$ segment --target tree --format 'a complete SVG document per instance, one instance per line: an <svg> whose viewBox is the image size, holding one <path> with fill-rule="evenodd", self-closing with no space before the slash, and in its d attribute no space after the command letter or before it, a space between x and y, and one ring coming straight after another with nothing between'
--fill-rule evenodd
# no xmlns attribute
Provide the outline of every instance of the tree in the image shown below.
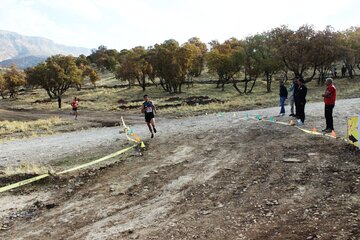
<svg viewBox="0 0 360 240"><path fill-rule="evenodd" d="M295 76L304 77L304 75L308 69L312 68L313 72L311 76L306 81L311 81L315 75L317 66L313 61L312 55L314 52L314 48L313 39L315 35L315 31L312 26L305 25L300 27L297 31L290 30L287 26L282 26L274 29L270 31L270 37L272 41L272 45L276 48L276 52L278 56L284 63L287 69L294 73Z"/></svg>
<svg viewBox="0 0 360 240"><path fill-rule="evenodd" d="M313 50L312 59L311 61L317 66L317 70L319 73L318 84L323 84L333 68L333 64L338 60L340 56L339 39L339 33L335 32L329 25L322 31L318 31L314 37L312 42L314 46Z"/></svg>
<svg viewBox="0 0 360 240"><path fill-rule="evenodd" d="M153 70L156 75L160 80L160 84L165 91L173 93L181 93L182 89L182 85L185 81L191 67L191 51L187 48L183 46L180 47L178 42L172 39L166 41L162 44L156 44L153 49L149 49L149 61L153 68Z"/></svg>
<svg viewBox="0 0 360 240"><path fill-rule="evenodd" d="M83 79L82 74L82 70L77 67L76 62L76 58L71 56L57 55L48 58L45 63L41 63L34 67L26 70L27 77L28 83L34 86L39 86L45 89L48 95L52 100L63 95L71 86L75 86L82 83Z"/></svg>
<svg viewBox="0 0 360 240"><path fill-rule="evenodd" d="M352 78L355 74L355 66L357 66L360 70L360 28L351 27L340 34L341 57L341 58L345 65L348 71L350 78Z"/></svg>
<svg viewBox="0 0 360 240"><path fill-rule="evenodd" d="M116 70L115 75L116 78L121 80L128 81L128 83L129 89L135 83L137 71L135 62L134 57L135 59L135 54L132 52L130 51L125 54L121 55L123 56L123 58L120 65L118 66Z"/></svg>
<svg viewBox="0 0 360 240"><path fill-rule="evenodd" d="M23 86L26 82L25 78L25 74L21 71L18 70L15 65L12 65L9 70L6 71L3 77L5 81L5 85L10 94L10 98L12 98L16 97L16 94L20 86Z"/></svg>
<svg viewBox="0 0 360 240"><path fill-rule="evenodd" d="M224 87L226 83L228 83L232 80L234 80L235 75L239 72L244 65L245 61L245 49L236 38L232 38L221 44L217 41L213 41L210 43L211 47L212 47L210 51L207 55L207 64L210 72L218 75L217 88L221 87L222 91L224 91ZM233 86L236 87L236 85Z"/></svg>
<svg viewBox="0 0 360 240"><path fill-rule="evenodd" d="M6 84L5 80L2 74L0 72L0 94L3 99L5 98Z"/></svg>
<svg viewBox="0 0 360 240"><path fill-rule="evenodd" d="M254 63L258 64L258 68L264 73L266 81L266 86L267 92L271 92L272 76L277 72L284 69L284 65L280 58L276 54L276 48L272 45L271 36L269 32L265 32L263 33L248 37L246 41L247 48L250 48L249 57L254 57Z"/></svg>
<svg viewBox="0 0 360 240"><path fill-rule="evenodd" d="M121 80L128 81L130 87L137 81L144 91L146 90L147 79L154 81L153 67L150 61L148 50L141 46L139 46L129 50L122 50L120 53L120 64L117 68L115 76L116 78Z"/></svg>
<svg viewBox="0 0 360 240"><path fill-rule="evenodd" d="M200 38L194 37L190 39L182 46L184 47L188 49L188 50L191 54L191 67L189 70L187 78L188 78L188 86L193 85L193 77L199 77L204 69L205 63L205 59L207 51L207 47L205 43L201 42Z"/></svg>
<svg viewBox="0 0 360 240"><path fill-rule="evenodd" d="M87 58L90 62L96 64L97 67L103 72L106 70L110 71L115 72L119 61L118 62L119 55L118 51L114 49L109 49L108 50L106 46L100 45L97 50L92 50L92 52Z"/></svg>
<svg viewBox="0 0 360 240"><path fill-rule="evenodd" d="M96 86L96 82L101 79L100 78L98 75L96 70L92 68L90 63L86 57L87 56L81 55L77 58L76 59L76 64L78 68L82 71L82 78L83 78L81 82L83 82L86 77L89 77L90 81L93 85L95 88ZM78 90L81 90L81 84L79 84L76 86Z"/></svg>

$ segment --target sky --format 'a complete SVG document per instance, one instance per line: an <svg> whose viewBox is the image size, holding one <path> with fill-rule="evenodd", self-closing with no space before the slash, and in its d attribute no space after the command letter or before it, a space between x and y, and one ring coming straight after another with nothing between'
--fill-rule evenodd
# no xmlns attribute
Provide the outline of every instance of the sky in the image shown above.
<svg viewBox="0 0 360 240"><path fill-rule="evenodd" d="M182 44L192 37L199 37L202 41L207 43L213 40L223 41L232 37L241 38L268 30L284 24L295 30L303 24L312 24L317 29L322 29L329 24L337 30L343 30L353 26L360 26L360 0L231 0L0 0L0 30L6 30L16 32L23 35L44 37L65 45L91 48L92 49L102 45L119 50L126 48L127 49L137 46L143 46L147 47L173 38Z"/></svg>

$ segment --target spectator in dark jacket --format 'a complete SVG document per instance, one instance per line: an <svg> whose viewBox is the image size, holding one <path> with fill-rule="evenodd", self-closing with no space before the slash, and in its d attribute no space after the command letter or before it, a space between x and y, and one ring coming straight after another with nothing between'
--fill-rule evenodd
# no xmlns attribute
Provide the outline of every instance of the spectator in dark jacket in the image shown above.
<svg viewBox="0 0 360 240"><path fill-rule="evenodd" d="M285 102L288 96L288 92L287 89L284 84L284 81L281 81L280 84L280 94L279 92L280 100L280 104L281 108L279 116L284 116L285 114Z"/></svg>
<svg viewBox="0 0 360 240"><path fill-rule="evenodd" d="M298 82L298 87L295 100L296 101L297 109L298 121L298 125L304 125L305 117L305 108L306 100L307 88L306 88L304 79L300 78Z"/></svg>

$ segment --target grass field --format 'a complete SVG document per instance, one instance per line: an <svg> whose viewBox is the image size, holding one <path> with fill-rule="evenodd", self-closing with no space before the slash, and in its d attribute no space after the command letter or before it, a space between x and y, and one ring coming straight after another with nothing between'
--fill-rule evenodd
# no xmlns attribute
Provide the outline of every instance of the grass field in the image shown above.
<svg viewBox="0 0 360 240"><path fill-rule="evenodd" d="M58 117L52 117L47 119L41 119L33 121L0 121L0 132L1 140L7 140L14 137L18 135L23 137L36 136L47 134L51 134L54 128L63 125L67 125L71 122L64 121Z"/></svg>
<svg viewBox="0 0 360 240"><path fill-rule="evenodd" d="M265 81L258 81L252 94L246 95L239 95L231 85L225 86L225 91L215 88L215 84L196 84L192 87L183 86L183 93L177 94L171 94L164 92L161 86L154 86L148 87L144 93L140 87L124 88L105 88L99 87L95 89L84 89L80 91L73 89L68 90L63 97L63 110L71 110L71 102L74 96L80 97L80 110L99 111L118 111L121 104L127 111L132 112L138 111L137 107L141 105L142 97L145 93L151 96L162 116L167 116L178 117L225 111L230 111L260 108L278 105L278 90L279 84L277 81L273 83L273 91L270 93L266 93ZM6 99L0 101L0 107L4 107L13 109L42 110L57 110L57 100L49 101L45 91L40 89L30 91L20 93L17 99ZM358 78L352 80L344 78L335 80L335 84L338 90L338 99L347 98L360 97L360 79ZM307 84L308 90L308 94L307 98L309 102L322 101L321 95L324 91L325 87L316 85L315 81ZM196 96L206 96L215 102L204 105L188 105L185 99ZM114 85L118 81L107 75L104 79L100 81L99 85Z"/></svg>

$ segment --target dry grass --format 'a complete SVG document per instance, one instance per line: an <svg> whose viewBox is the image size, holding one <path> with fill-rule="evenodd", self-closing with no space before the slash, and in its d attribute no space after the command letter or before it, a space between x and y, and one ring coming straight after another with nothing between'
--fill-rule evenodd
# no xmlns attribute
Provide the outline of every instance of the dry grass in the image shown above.
<svg viewBox="0 0 360 240"><path fill-rule="evenodd" d="M21 174L38 175L50 172L54 172L53 168L50 166L41 165L33 163L28 162L24 162L19 165L15 166L10 166L1 171L1 175L6 176L19 175Z"/></svg>
<svg viewBox="0 0 360 240"><path fill-rule="evenodd" d="M0 121L0 136L2 136L2 139L15 135L25 137L32 136L36 136L40 134L51 134L54 128L61 125L67 125L71 122L64 121L58 117L52 117L48 119L41 119L33 121L25 121L27 122L19 121Z"/></svg>
<svg viewBox="0 0 360 240"><path fill-rule="evenodd" d="M152 86L148 88L145 93L150 95L160 111L161 115L176 116L185 116L224 111L229 111L242 110L274 106L278 106L278 89L279 85L277 81L273 83L273 92L266 94L266 90L265 82L258 80L252 94L246 95L239 95L231 85L227 85L224 92L217 88L212 84L196 84L192 87L183 86L183 93L177 94L171 94L164 92L160 86L156 87ZM119 111L119 100L127 101L126 106L140 106L144 92L138 87L129 88L101 88L78 91L74 89L69 89L63 97L63 110L71 110L70 104L74 96L80 97L80 102L79 109L93 111ZM49 102L43 101L36 103L37 100L46 100L48 98L44 90L38 89L18 96L16 101L8 99L0 101L0 106L7 106L16 109L57 110L57 100ZM345 98L360 97L360 78L352 80L343 78L345 79L336 79L335 83L338 90L338 99ZM208 105L190 106L183 103L183 99L192 96L207 96L212 99L218 99L224 103L212 103ZM321 95L326 87L317 85L315 81L308 84L308 96L307 98L309 102L322 101ZM111 86L115 81L110 75L101 80L101 85L106 85L108 81ZM166 105L179 103L183 105L178 107L165 107ZM181 100L169 102L168 98L177 97Z"/></svg>

